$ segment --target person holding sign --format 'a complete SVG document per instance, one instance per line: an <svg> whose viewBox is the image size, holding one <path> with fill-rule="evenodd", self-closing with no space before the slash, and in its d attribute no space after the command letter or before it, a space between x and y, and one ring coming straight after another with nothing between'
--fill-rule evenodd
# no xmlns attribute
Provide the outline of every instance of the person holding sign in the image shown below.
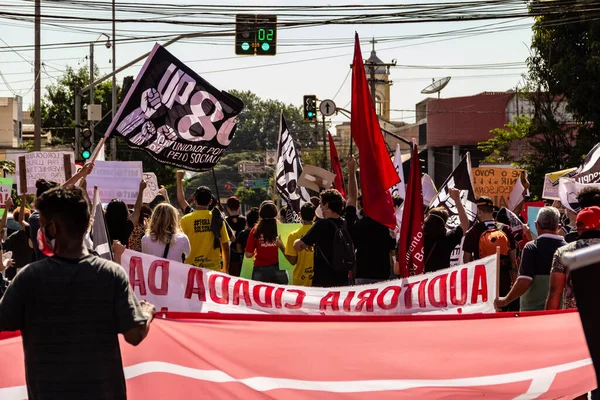
<svg viewBox="0 0 600 400"><path fill-rule="evenodd" d="M288 280L286 272L279 269L279 254L278 249L285 253L285 247L278 236L277 225L278 209L272 201L265 201L260 205L259 214L260 218L256 227L252 229L249 235L245 250L245 256L248 258L254 258L254 267L251 279L264 282L279 284L287 284Z"/></svg>

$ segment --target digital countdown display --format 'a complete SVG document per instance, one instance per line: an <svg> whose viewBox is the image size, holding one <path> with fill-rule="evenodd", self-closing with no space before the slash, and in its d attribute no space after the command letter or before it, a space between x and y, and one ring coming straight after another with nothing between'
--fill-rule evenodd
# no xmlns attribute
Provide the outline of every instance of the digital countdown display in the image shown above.
<svg viewBox="0 0 600 400"><path fill-rule="evenodd" d="M236 16L236 42L235 51L237 55L276 55L277 31L277 15L258 15L240 14Z"/></svg>

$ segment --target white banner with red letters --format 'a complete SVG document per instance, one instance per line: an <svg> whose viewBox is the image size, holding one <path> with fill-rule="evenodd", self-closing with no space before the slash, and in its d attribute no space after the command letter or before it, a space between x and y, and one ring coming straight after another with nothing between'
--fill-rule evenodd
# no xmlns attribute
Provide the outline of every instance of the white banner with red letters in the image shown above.
<svg viewBox="0 0 600 400"><path fill-rule="evenodd" d="M358 400L438 399L453 400L498 399L572 399L597 387L594 372L577 311L548 314L524 313L515 318L513 314L351 317L199 314L182 316L185 320L163 320L158 314L145 341L135 348L120 340L128 400L174 399L317 400ZM0 339L0 400L21 400L27 397L21 338Z"/></svg>
<svg viewBox="0 0 600 400"><path fill-rule="evenodd" d="M330 288L319 288L277 285L243 279L212 271L127 250L122 257L121 264L128 274L136 295L155 305L157 311L247 314L365 315L386 315L428 313L466 314L494 312L493 302L496 291L496 257L492 256L477 261L428 274L367 285Z"/></svg>

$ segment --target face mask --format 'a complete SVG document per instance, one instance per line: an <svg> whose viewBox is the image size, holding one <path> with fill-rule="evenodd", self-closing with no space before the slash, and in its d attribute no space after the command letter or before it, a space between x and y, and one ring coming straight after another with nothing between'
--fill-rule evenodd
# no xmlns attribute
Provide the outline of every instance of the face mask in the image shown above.
<svg viewBox="0 0 600 400"><path fill-rule="evenodd" d="M55 239L48 241L45 231L46 227L39 227L37 235L37 241L39 250L47 257L51 257L54 256Z"/></svg>

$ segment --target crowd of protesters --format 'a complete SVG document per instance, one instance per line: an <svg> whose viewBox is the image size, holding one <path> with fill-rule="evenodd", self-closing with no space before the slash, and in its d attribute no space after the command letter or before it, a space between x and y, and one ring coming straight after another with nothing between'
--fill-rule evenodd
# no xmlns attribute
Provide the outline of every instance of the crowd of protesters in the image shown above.
<svg viewBox="0 0 600 400"><path fill-rule="evenodd" d="M62 398L77 398L93 389L118 396L126 390L119 356L117 334L122 333L129 344L137 345L145 338L154 315L154 306L137 300L131 290L126 273L118 264L100 258L91 248L91 203L86 192L85 179L94 166L89 164L63 185L41 180L36 183L37 191L32 209L27 207L26 196L22 196L18 207L8 198L0 225L0 232L6 230L2 243L0 321L0 330L22 330L30 398L68 385L73 394ZM151 255L240 277L244 259L253 259L252 279L269 283L324 287L370 284L397 278L395 261L398 233L372 219L361 206L356 177L357 163L351 156L348 161L348 194L345 200L338 190L322 187L318 196L301 206L295 220L301 225L283 241L277 227L295 213L268 200L242 214L242 205L236 197L229 198L224 207L207 186L198 187L188 200L185 196L182 171L177 172L177 208L171 205L165 188L151 204L143 204L142 195L147 183L140 182L139 195L131 211L121 199L114 199L107 205L104 216L110 245L117 263L126 248ZM516 215L507 209L498 209L488 197L477 198L477 221L471 225L457 189L447 190L458 212L458 226L447 228L450 212L443 207L430 209L424 219L424 273L450 267L451 254L461 244L465 263L494 254L500 248L499 297L494 301L496 309L506 311L528 311L577 308L568 271L560 256L566 252L600 243L600 189L586 188L577 197L582 210L577 214L556 202L541 209L535 222L537 238L519 220L514 230ZM47 362L66 340L77 350L57 358L65 368L58 367L58 361ZM76 387L67 379L76 370L86 387ZM66 304L78 319L66 320L60 316ZM279 264L280 256L288 261L294 270L282 270ZM56 320L66 321L59 331L50 327ZM403 199L394 196L394 207L401 210ZM14 225L8 226L9 211L13 212Z"/></svg>

